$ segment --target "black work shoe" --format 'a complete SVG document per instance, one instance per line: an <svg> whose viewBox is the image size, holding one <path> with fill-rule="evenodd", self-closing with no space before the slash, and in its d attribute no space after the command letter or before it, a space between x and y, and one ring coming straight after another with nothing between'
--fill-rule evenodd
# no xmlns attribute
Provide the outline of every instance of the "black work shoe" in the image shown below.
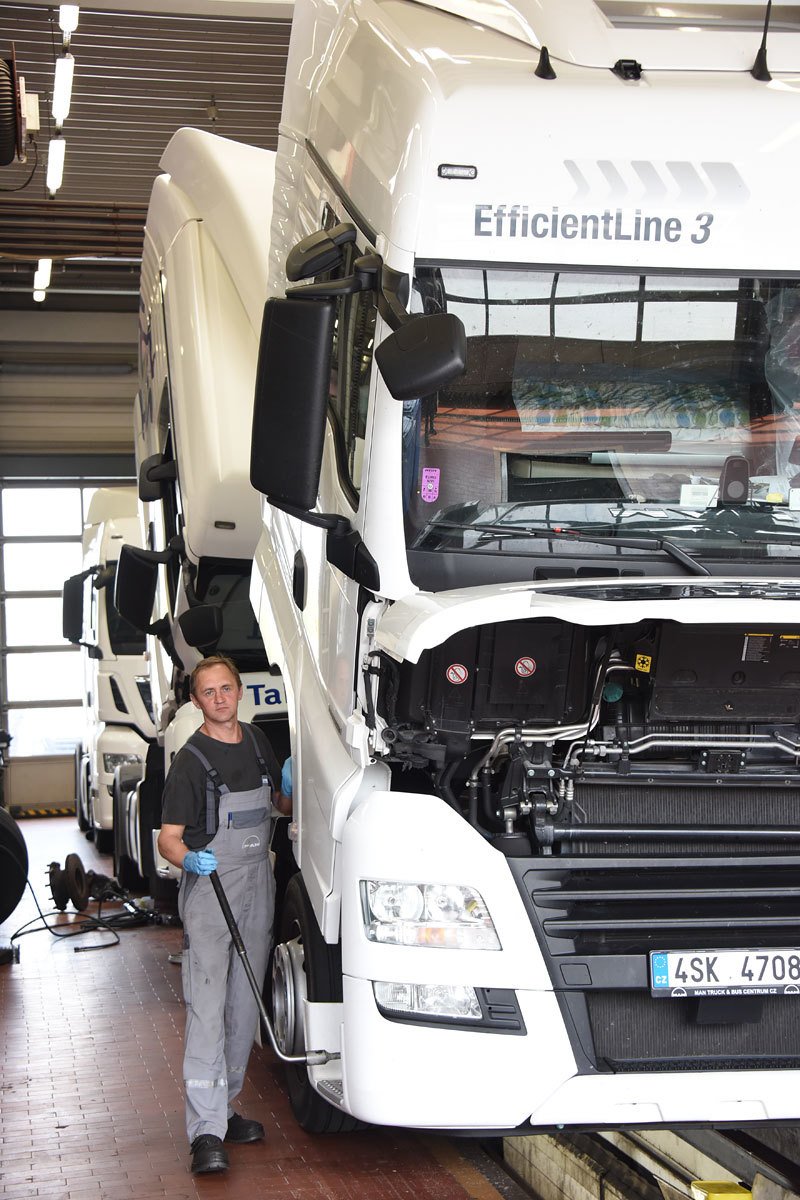
<svg viewBox="0 0 800 1200"><path fill-rule="evenodd" d="M265 1133L263 1125L255 1120L245 1118L235 1112L228 1121L227 1133L224 1141L235 1143L249 1143L264 1139Z"/></svg>
<svg viewBox="0 0 800 1200"><path fill-rule="evenodd" d="M227 1169L229 1165L228 1157L220 1138L211 1134L203 1134L195 1138L191 1145L191 1171L196 1174L203 1173L219 1172Z"/></svg>

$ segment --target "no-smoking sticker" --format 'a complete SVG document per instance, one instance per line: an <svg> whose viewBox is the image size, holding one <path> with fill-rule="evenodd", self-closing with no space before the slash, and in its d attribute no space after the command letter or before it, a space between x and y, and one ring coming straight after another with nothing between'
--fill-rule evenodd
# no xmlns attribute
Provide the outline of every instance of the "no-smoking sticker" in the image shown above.
<svg viewBox="0 0 800 1200"><path fill-rule="evenodd" d="M449 665L446 671L446 677L449 682L454 685L462 685L467 681L469 672L463 664L457 663Z"/></svg>
<svg viewBox="0 0 800 1200"><path fill-rule="evenodd" d="M523 679L531 676L536 672L536 662L531 656L523 656L516 661L514 669L516 674Z"/></svg>

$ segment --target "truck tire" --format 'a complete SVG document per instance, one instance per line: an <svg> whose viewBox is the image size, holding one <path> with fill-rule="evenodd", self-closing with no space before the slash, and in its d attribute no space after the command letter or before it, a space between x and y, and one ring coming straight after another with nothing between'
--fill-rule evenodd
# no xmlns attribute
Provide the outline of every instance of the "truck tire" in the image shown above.
<svg viewBox="0 0 800 1200"><path fill-rule="evenodd" d="M339 946L330 946L322 938L301 876L297 873L289 881L283 903L277 940L282 943L299 939L302 944L307 996L309 1000L323 1002L341 1002L342 992L341 953ZM347 1132L364 1127L361 1122L327 1102L311 1085L305 1065L285 1064L285 1074L292 1111L299 1125L308 1133L336 1133Z"/></svg>
<svg viewBox="0 0 800 1200"><path fill-rule="evenodd" d="M121 887L127 891L143 893L146 889L146 882L140 874L135 863L129 853L130 848L127 833L127 799L128 789L133 786L132 781L120 779L121 768L116 768L114 780L113 811L113 845L114 875Z"/></svg>
<svg viewBox="0 0 800 1200"><path fill-rule="evenodd" d="M82 797L84 793L85 774L83 764L83 747L79 745L75 747L74 758L75 800L75 810L78 827L81 832L86 833L89 825L84 808Z"/></svg>
<svg viewBox="0 0 800 1200"><path fill-rule="evenodd" d="M109 855L113 854L114 846L114 831L100 828L95 828L94 833L94 841L96 850L102 854Z"/></svg>

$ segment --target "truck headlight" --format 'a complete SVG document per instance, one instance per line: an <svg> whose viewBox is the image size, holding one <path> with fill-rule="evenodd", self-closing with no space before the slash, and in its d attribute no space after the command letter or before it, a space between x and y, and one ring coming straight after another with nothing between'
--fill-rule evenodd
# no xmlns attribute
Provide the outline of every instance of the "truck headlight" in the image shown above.
<svg viewBox="0 0 800 1200"><path fill-rule="evenodd" d="M464 985L421 984L374 981L373 986L375 998L379 1008L389 1014L425 1017L435 1017L481 1021L483 1014L474 988Z"/></svg>
<svg viewBox="0 0 800 1200"><path fill-rule="evenodd" d="M480 950L500 950L500 944L494 925L480 894L471 887L447 884L412 884L393 881L361 880L363 914L366 934L371 941L397 945Z"/></svg>
<svg viewBox="0 0 800 1200"><path fill-rule="evenodd" d="M104 769L105 773L113 773L117 766L132 764L141 764L142 760L141 756L137 754L121 753L104 753L102 757Z"/></svg>

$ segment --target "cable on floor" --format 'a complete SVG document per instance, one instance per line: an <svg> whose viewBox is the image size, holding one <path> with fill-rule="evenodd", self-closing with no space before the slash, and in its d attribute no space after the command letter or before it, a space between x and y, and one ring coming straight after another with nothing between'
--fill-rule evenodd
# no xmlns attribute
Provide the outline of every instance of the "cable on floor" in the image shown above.
<svg viewBox="0 0 800 1200"><path fill-rule="evenodd" d="M99 897L97 915L83 917L78 921L70 923L66 932L62 925L48 924L48 918L62 915L62 910L54 910L47 913L43 912L29 879L27 883L39 915L28 921L10 936L10 943L32 933L47 931L56 938L72 938L89 932L104 931L112 934L114 940L87 946L79 946L72 948L75 953L106 949L119 944L121 940L117 931L140 927L153 922L153 914L142 908L129 898L122 899L126 911L104 918L100 915L104 899L112 898L108 895Z"/></svg>

